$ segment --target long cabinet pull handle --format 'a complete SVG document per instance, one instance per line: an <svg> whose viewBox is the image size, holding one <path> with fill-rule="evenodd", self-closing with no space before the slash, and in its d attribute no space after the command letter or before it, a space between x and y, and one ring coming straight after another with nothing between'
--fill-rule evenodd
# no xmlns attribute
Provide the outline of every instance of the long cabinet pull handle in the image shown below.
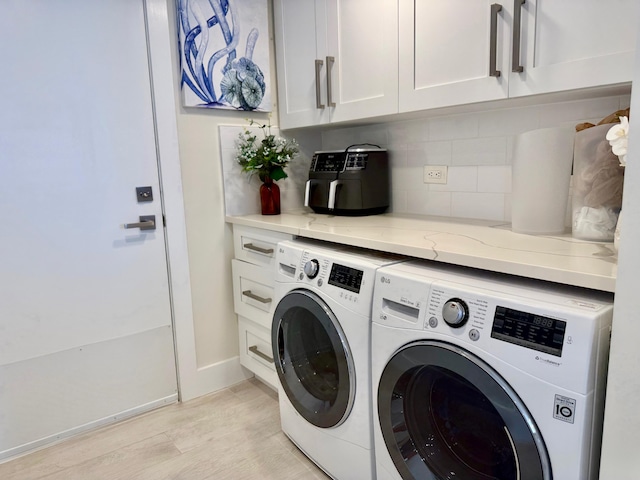
<svg viewBox="0 0 640 480"><path fill-rule="evenodd" d="M273 254L274 250L271 248L264 248L256 246L251 243L247 243L242 246L246 249L251 250L268 255Z"/></svg>
<svg viewBox="0 0 640 480"><path fill-rule="evenodd" d="M493 77L501 77L501 71L497 69L497 24L498 14L502 9L502 5L496 3L491 5L490 34L490 49L489 68L490 72L489 75Z"/></svg>
<svg viewBox="0 0 640 480"><path fill-rule="evenodd" d="M262 352L258 349L257 345L255 345L249 347L249 351L255 354L261 358L271 363L274 363L274 359L266 354Z"/></svg>
<svg viewBox="0 0 640 480"><path fill-rule="evenodd" d="M267 297L267 298L254 294L251 290L246 290L242 292L242 295L246 296L261 303L265 304L270 303L272 302L272 298Z"/></svg>
<svg viewBox="0 0 640 480"><path fill-rule="evenodd" d="M327 68L327 103L328 107L334 107L337 105L332 100L332 67L336 59L332 56L326 56Z"/></svg>
<svg viewBox="0 0 640 480"><path fill-rule="evenodd" d="M514 18L513 31L512 54L512 72L524 72L524 67L520 63L521 22L522 12L522 5L524 5L526 0L514 0Z"/></svg>
<svg viewBox="0 0 640 480"><path fill-rule="evenodd" d="M315 61L315 66L316 100L316 109L324 109L325 107L321 102L320 76L320 71L323 65L323 60L317 59Z"/></svg>

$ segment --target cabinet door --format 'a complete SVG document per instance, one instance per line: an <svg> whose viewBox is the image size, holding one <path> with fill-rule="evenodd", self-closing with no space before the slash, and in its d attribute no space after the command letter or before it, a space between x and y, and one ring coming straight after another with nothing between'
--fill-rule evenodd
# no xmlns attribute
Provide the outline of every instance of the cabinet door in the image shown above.
<svg viewBox="0 0 640 480"><path fill-rule="evenodd" d="M527 0L524 4L517 6L521 13L521 43L515 46L523 71L510 74L509 94L513 97L628 82L632 80L633 57L636 41L638 0L567 0L557 1ZM517 10L513 13L516 21L519 14Z"/></svg>
<svg viewBox="0 0 640 480"><path fill-rule="evenodd" d="M329 66L328 79L332 97L327 102L337 104L330 109L331 121L337 122L397 113L398 109L398 39L398 0L326 0L327 10L327 29L328 55L335 58L335 62Z"/></svg>
<svg viewBox="0 0 640 480"><path fill-rule="evenodd" d="M492 5L496 1L440 0L399 0L399 110L403 112L507 98L508 92L508 78L507 71L510 36L509 18L512 5L503 4L501 11L495 13L495 65L501 72L501 76L490 76Z"/></svg>
<svg viewBox="0 0 640 480"><path fill-rule="evenodd" d="M276 61L278 80L279 127L283 129L299 127L325 123L329 118L325 95L326 89L326 16L324 0L274 0L274 23L276 46ZM316 60L322 60L322 65L316 66ZM317 68L319 79L315 76Z"/></svg>

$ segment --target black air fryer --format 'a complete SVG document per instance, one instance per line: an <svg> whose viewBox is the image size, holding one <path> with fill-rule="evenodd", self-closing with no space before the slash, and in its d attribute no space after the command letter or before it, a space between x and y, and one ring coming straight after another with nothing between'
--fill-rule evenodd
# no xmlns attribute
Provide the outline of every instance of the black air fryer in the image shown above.
<svg viewBox="0 0 640 480"><path fill-rule="evenodd" d="M389 207L390 187L389 165L387 150L378 148L350 148L342 151L326 151L316 152L313 157L305 190L305 205L311 208L317 213L358 216L383 213Z"/></svg>

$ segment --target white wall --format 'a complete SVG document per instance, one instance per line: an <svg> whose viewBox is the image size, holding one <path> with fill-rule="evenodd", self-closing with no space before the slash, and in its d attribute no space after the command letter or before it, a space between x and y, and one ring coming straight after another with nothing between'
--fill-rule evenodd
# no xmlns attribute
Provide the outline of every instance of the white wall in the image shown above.
<svg viewBox="0 0 640 480"><path fill-rule="evenodd" d="M254 118L262 122L268 121L268 114L182 107L179 89L179 68L176 20L176 0L167 0L174 43L172 59L178 111L177 118L187 230L197 364L200 370L211 369L211 383L203 384L201 394L237 380L235 368L230 362L237 363L238 349L238 330L233 305L231 270L233 251L231 226L225 223L222 168L218 132L218 125L248 125L247 118ZM273 118L277 118L275 88L275 68L273 46L272 23L270 20L271 77L273 110ZM271 19L271 2L269 2L269 15Z"/></svg>
<svg viewBox="0 0 640 480"><path fill-rule="evenodd" d="M640 189L635 187L640 185L640 136L636 130L640 122L633 121L633 112L640 112L640 95L635 88L631 102L630 139L624 185L623 206L624 218L622 224L618 260L618 269L613 321L602 452L601 479L636 480L640 477L640 456L637 451L640 444L640 412L638 407L640 396L640 376L637 369L640 364L640 349L638 345L640 338L640 322L638 310L638 273L640 269L640 251L638 247L640 240ZM634 85L640 85L640 47L637 48L634 81Z"/></svg>
<svg viewBox="0 0 640 480"><path fill-rule="evenodd" d="M474 113L417 119L409 121L382 123L354 128L344 127L323 132L323 149L342 149L357 142L369 142L388 148L390 153L392 181L392 212L398 213L420 214L511 221L511 167L514 138L517 134L534 129L565 125L573 126L586 121L596 123L616 110L629 107L630 97L626 95L487 111ZM448 184L440 185L423 183L423 169L424 165L448 165Z"/></svg>

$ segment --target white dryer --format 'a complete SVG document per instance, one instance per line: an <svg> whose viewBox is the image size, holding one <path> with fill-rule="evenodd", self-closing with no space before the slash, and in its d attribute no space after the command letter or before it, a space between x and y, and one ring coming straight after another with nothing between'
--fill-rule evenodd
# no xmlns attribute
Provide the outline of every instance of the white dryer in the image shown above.
<svg viewBox="0 0 640 480"><path fill-rule="evenodd" d="M590 480L598 478L598 471L613 295L579 289L424 262L408 262L378 270L372 317L372 372L376 468L378 479L479 480Z"/></svg>
<svg viewBox="0 0 640 480"><path fill-rule="evenodd" d="M277 267L275 297L276 306L272 326L272 341L274 358L279 381L279 404L283 432L311 459L330 476L339 480L366 480L374 478L370 360L371 310L375 272L380 267L399 261L398 257L353 249L343 246L294 240L278 243L276 258Z"/></svg>

